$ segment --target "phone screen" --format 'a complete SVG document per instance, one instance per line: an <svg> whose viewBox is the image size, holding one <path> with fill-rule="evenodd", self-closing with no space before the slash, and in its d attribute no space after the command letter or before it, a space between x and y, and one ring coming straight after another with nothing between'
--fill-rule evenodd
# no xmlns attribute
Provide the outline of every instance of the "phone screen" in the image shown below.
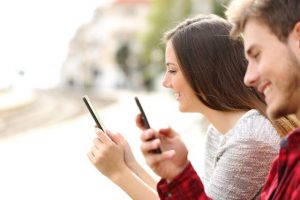
<svg viewBox="0 0 300 200"><path fill-rule="evenodd" d="M103 126L100 122L99 118L96 111L95 110L87 95L84 95L82 98L85 104L93 118L98 128L99 128L103 131L104 131L104 127Z"/></svg>
<svg viewBox="0 0 300 200"><path fill-rule="evenodd" d="M141 104L137 96L136 98L135 96L135 100L138 107L141 113L141 116L143 123L144 128L149 129L150 127L149 123L146 116ZM156 149L150 152L158 154L161 153L161 149L159 148ZM154 137L149 139L150 140L152 140L156 138L155 135Z"/></svg>

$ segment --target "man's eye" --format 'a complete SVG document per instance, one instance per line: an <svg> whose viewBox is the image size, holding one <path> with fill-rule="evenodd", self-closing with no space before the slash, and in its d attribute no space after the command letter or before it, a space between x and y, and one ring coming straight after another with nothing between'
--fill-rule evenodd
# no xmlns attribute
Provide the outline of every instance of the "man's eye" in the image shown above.
<svg viewBox="0 0 300 200"><path fill-rule="evenodd" d="M260 53L255 53L255 55L254 53L252 57L255 59L258 59L260 55Z"/></svg>

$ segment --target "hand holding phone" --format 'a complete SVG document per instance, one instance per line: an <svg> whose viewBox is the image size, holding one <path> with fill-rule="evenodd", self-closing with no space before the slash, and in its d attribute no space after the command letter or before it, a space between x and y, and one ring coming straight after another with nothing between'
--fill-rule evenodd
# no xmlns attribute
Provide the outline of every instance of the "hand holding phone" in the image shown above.
<svg viewBox="0 0 300 200"><path fill-rule="evenodd" d="M144 128L149 129L150 129L150 126L144 111L138 98L139 97L135 97L135 101L141 113L141 117L143 124ZM150 152L158 154L161 153L161 149L159 148L156 149ZM149 141L150 141L156 138L155 135L153 138L149 139Z"/></svg>
<svg viewBox="0 0 300 200"><path fill-rule="evenodd" d="M84 95L82 98L85 104L93 118L98 128L100 128L104 133L104 127L101 123L101 121L100 121L96 111L95 110L87 95Z"/></svg>

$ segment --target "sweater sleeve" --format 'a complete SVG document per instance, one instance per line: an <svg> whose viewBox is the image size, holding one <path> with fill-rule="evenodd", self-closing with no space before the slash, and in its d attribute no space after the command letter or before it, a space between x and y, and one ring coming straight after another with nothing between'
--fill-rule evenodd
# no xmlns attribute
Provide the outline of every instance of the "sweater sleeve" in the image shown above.
<svg viewBox="0 0 300 200"><path fill-rule="evenodd" d="M168 183L165 179L161 179L158 184L157 187L158 192L160 199L167 200L189 199L201 200L205 200L209 199L205 194L203 185L199 177L194 169L191 164L190 162L187 167L183 170L183 172L178 175L173 181Z"/></svg>
<svg viewBox="0 0 300 200"><path fill-rule="evenodd" d="M251 140L243 140L242 139L229 142L223 150L217 154L216 158L214 171L206 187L207 194L213 199L252 199L257 196L264 183L268 173L268 170L277 153L276 149L266 141L267 142Z"/></svg>

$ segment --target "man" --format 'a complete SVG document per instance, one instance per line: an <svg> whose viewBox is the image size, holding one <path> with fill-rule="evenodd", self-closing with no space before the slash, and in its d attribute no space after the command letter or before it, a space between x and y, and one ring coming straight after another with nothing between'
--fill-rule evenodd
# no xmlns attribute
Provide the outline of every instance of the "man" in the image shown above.
<svg viewBox="0 0 300 200"><path fill-rule="evenodd" d="M267 104L267 113L269 117L275 119L288 114L294 114L300 119L300 0L234 0L230 5L226 13L229 21L233 23L232 35L235 36L242 34L244 38L246 56L249 62L244 81L247 86L254 87L264 94ZM298 128L282 141L279 155L274 161L265 185L262 190L260 199L300 199L300 128Z"/></svg>

